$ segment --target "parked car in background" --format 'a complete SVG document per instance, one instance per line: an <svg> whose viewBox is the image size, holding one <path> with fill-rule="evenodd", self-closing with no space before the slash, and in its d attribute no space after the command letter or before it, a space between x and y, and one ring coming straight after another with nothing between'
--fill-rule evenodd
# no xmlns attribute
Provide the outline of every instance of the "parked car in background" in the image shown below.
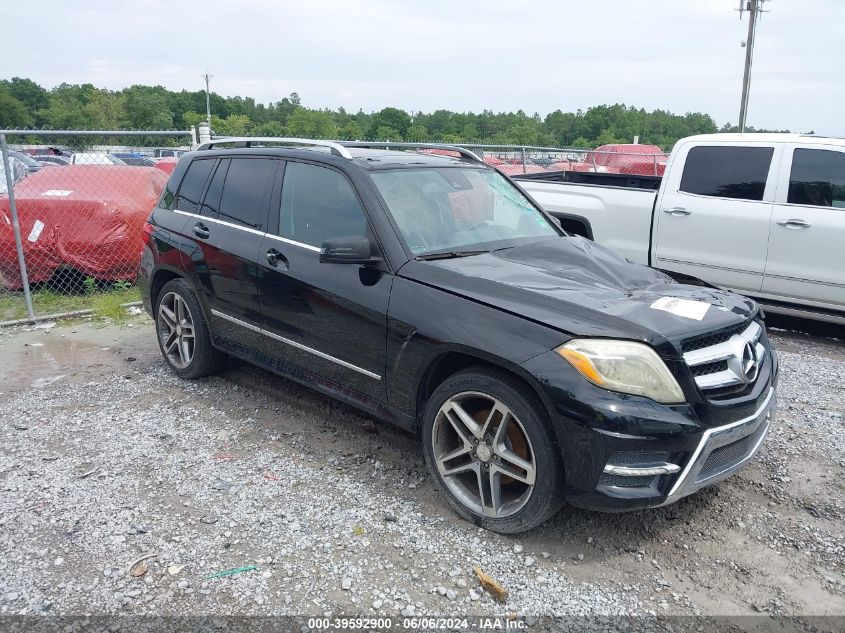
<svg viewBox="0 0 845 633"><path fill-rule="evenodd" d="M29 175L30 172L25 163L10 155L9 160L11 170L13 186L20 181ZM8 193L8 186L6 172L4 164L0 160L0 195Z"/></svg>
<svg viewBox="0 0 845 633"><path fill-rule="evenodd" d="M111 155L118 158L124 162L122 163L132 166L136 166L151 167L155 165L155 161L154 159L139 152L113 152Z"/></svg>
<svg viewBox="0 0 845 633"><path fill-rule="evenodd" d="M9 149L8 151L9 155L22 163L26 168L29 173L35 173L43 166L31 156L23 152Z"/></svg>
<svg viewBox="0 0 845 633"><path fill-rule="evenodd" d="M71 164L69 157L62 156L56 155L34 155L33 158L43 165L64 166Z"/></svg>
<svg viewBox="0 0 845 633"><path fill-rule="evenodd" d="M76 165L126 165L121 159L104 152L78 152L71 155L71 164Z"/></svg>
<svg viewBox="0 0 845 633"><path fill-rule="evenodd" d="M59 146L28 146L19 150L34 157L37 155L53 155L69 157L74 153L71 149Z"/></svg>
<svg viewBox="0 0 845 633"><path fill-rule="evenodd" d="M571 175L548 173L515 177L519 184L548 211L560 219L566 229L612 249L625 258L660 268L681 279L695 278L757 298L770 311L845 324L845 171L845 140L792 134L717 134L688 137L675 144L663 179L605 174L579 174L587 184L592 176L617 180L594 185L565 182Z"/></svg>
<svg viewBox="0 0 845 633"><path fill-rule="evenodd" d="M87 277L103 281L131 280L135 276L141 253L143 222L155 204L167 179L160 170L119 165L70 165L62 168L43 169L19 182L14 189L29 280L33 283L46 282L61 268L72 269ZM20 289L21 283L8 199L0 200L0 282L7 288Z"/></svg>
<svg viewBox="0 0 845 633"><path fill-rule="evenodd" d="M557 223L507 178L465 149L449 148L456 156L370 149L365 143L341 144L301 139L270 147L278 139L217 139L180 160L143 230L145 242L138 279L146 310L153 316L162 357L176 375L191 380L217 371L226 353L253 362L418 434L436 486L460 516L484 528L505 533L521 532L552 516L564 501L605 511L662 506L721 480L748 463L761 446L773 417L778 364L756 302L729 292L681 284L659 271L628 261L604 247L561 230Z"/></svg>
<svg viewBox="0 0 845 633"><path fill-rule="evenodd" d="M187 153L189 150L184 149L170 148L156 148L153 152L154 158L173 157L177 158Z"/></svg>

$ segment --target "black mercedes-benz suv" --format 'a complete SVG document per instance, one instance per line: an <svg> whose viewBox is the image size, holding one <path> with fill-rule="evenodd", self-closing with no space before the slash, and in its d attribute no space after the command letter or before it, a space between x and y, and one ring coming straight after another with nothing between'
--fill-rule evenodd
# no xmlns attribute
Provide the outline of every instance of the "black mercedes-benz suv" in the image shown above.
<svg viewBox="0 0 845 633"><path fill-rule="evenodd" d="M762 312L752 300L710 287L680 284L660 271L629 262L584 238L570 236L518 186L463 148L373 150L372 146L293 139L232 139L208 142L180 160L147 224L139 279L146 309L154 318L162 356L176 374L189 380L215 372L226 355L238 356L416 433L438 488L461 517L503 534L526 530L553 515L564 502L595 509L621 510L664 505L728 476L748 462L762 445L774 411L778 361L765 333Z"/></svg>

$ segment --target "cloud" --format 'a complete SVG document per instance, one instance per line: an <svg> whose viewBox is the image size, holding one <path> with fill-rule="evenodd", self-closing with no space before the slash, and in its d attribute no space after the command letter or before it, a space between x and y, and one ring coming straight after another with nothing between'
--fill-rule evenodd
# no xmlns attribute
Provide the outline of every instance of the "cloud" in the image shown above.
<svg viewBox="0 0 845 633"><path fill-rule="evenodd" d="M719 123L737 120L747 18L739 20L736 0L640 0L593 2L559 2L483 0L408 2L396 0L322 0L318 2L271 2L255 0L190 2L91 0L84 4L45 0L37 6L14 2L4 10L7 24L0 76L26 76L51 87L63 81L118 88L136 83L157 83L176 90L201 88L205 67L213 74L212 89L221 94L251 96L262 102L276 101L296 90L306 106L374 110L390 105L411 110L517 110L544 114L557 109L571 111L603 103L622 102L639 107L710 113ZM840 111L845 89L840 67L845 45L838 31L842 4L833 0L804 0L796 2L770 2L758 28L748 123L755 126L845 134Z"/></svg>

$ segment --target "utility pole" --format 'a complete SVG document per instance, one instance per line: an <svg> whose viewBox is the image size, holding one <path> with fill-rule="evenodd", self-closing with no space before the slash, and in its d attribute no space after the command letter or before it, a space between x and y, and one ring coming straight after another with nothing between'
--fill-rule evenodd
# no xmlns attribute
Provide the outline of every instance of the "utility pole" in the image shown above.
<svg viewBox="0 0 845 633"><path fill-rule="evenodd" d="M206 104L207 122L210 128L211 124L210 98L209 84L210 80L214 76L208 74L207 69L206 72L203 76L206 86Z"/></svg>
<svg viewBox="0 0 845 633"><path fill-rule="evenodd" d="M746 120L750 87L750 76L753 57L753 51L757 20L763 11L762 7L765 0L740 0L740 5L738 11L742 20L742 14L744 10L749 12L749 21L747 38L744 44L746 51L739 120L739 124L740 132L745 132Z"/></svg>

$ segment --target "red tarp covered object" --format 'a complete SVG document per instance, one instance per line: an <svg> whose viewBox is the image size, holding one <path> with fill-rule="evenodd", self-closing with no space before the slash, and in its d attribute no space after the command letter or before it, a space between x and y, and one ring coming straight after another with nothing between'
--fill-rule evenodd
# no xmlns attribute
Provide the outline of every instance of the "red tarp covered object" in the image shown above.
<svg viewBox="0 0 845 633"><path fill-rule="evenodd" d="M168 174L171 174L175 168L178 162L178 157L164 157L157 160L154 166Z"/></svg>
<svg viewBox="0 0 845 633"><path fill-rule="evenodd" d="M547 170L540 166L530 164L526 165L524 171L521 163L518 165L501 165L494 167L503 174L511 176L518 175L525 173L529 173L527 174L544 172Z"/></svg>
<svg viewBox="0 0 845 633"><path fill-rule="evenodd" d="M48 281L61 266L76 269L84 275L107 281L134 280L142 249L142 228L169 177L157 168L110 165L81 165L45 169L31 175L16 185L15 192L25 258L30 283ZM4 196L0 200L0 282L8 288L20 288L22 284L18 265L8 197Z"/></svg>
<svg viewBox="0 0 845 633"><path fill-rule="evenodd" d="M591 166L595 165L598 171L602 171L610 173L620 173L632 175L663 175L668 158L658 146L637 144L610 144L601 146L586 155L584 162Z"/></svg>

